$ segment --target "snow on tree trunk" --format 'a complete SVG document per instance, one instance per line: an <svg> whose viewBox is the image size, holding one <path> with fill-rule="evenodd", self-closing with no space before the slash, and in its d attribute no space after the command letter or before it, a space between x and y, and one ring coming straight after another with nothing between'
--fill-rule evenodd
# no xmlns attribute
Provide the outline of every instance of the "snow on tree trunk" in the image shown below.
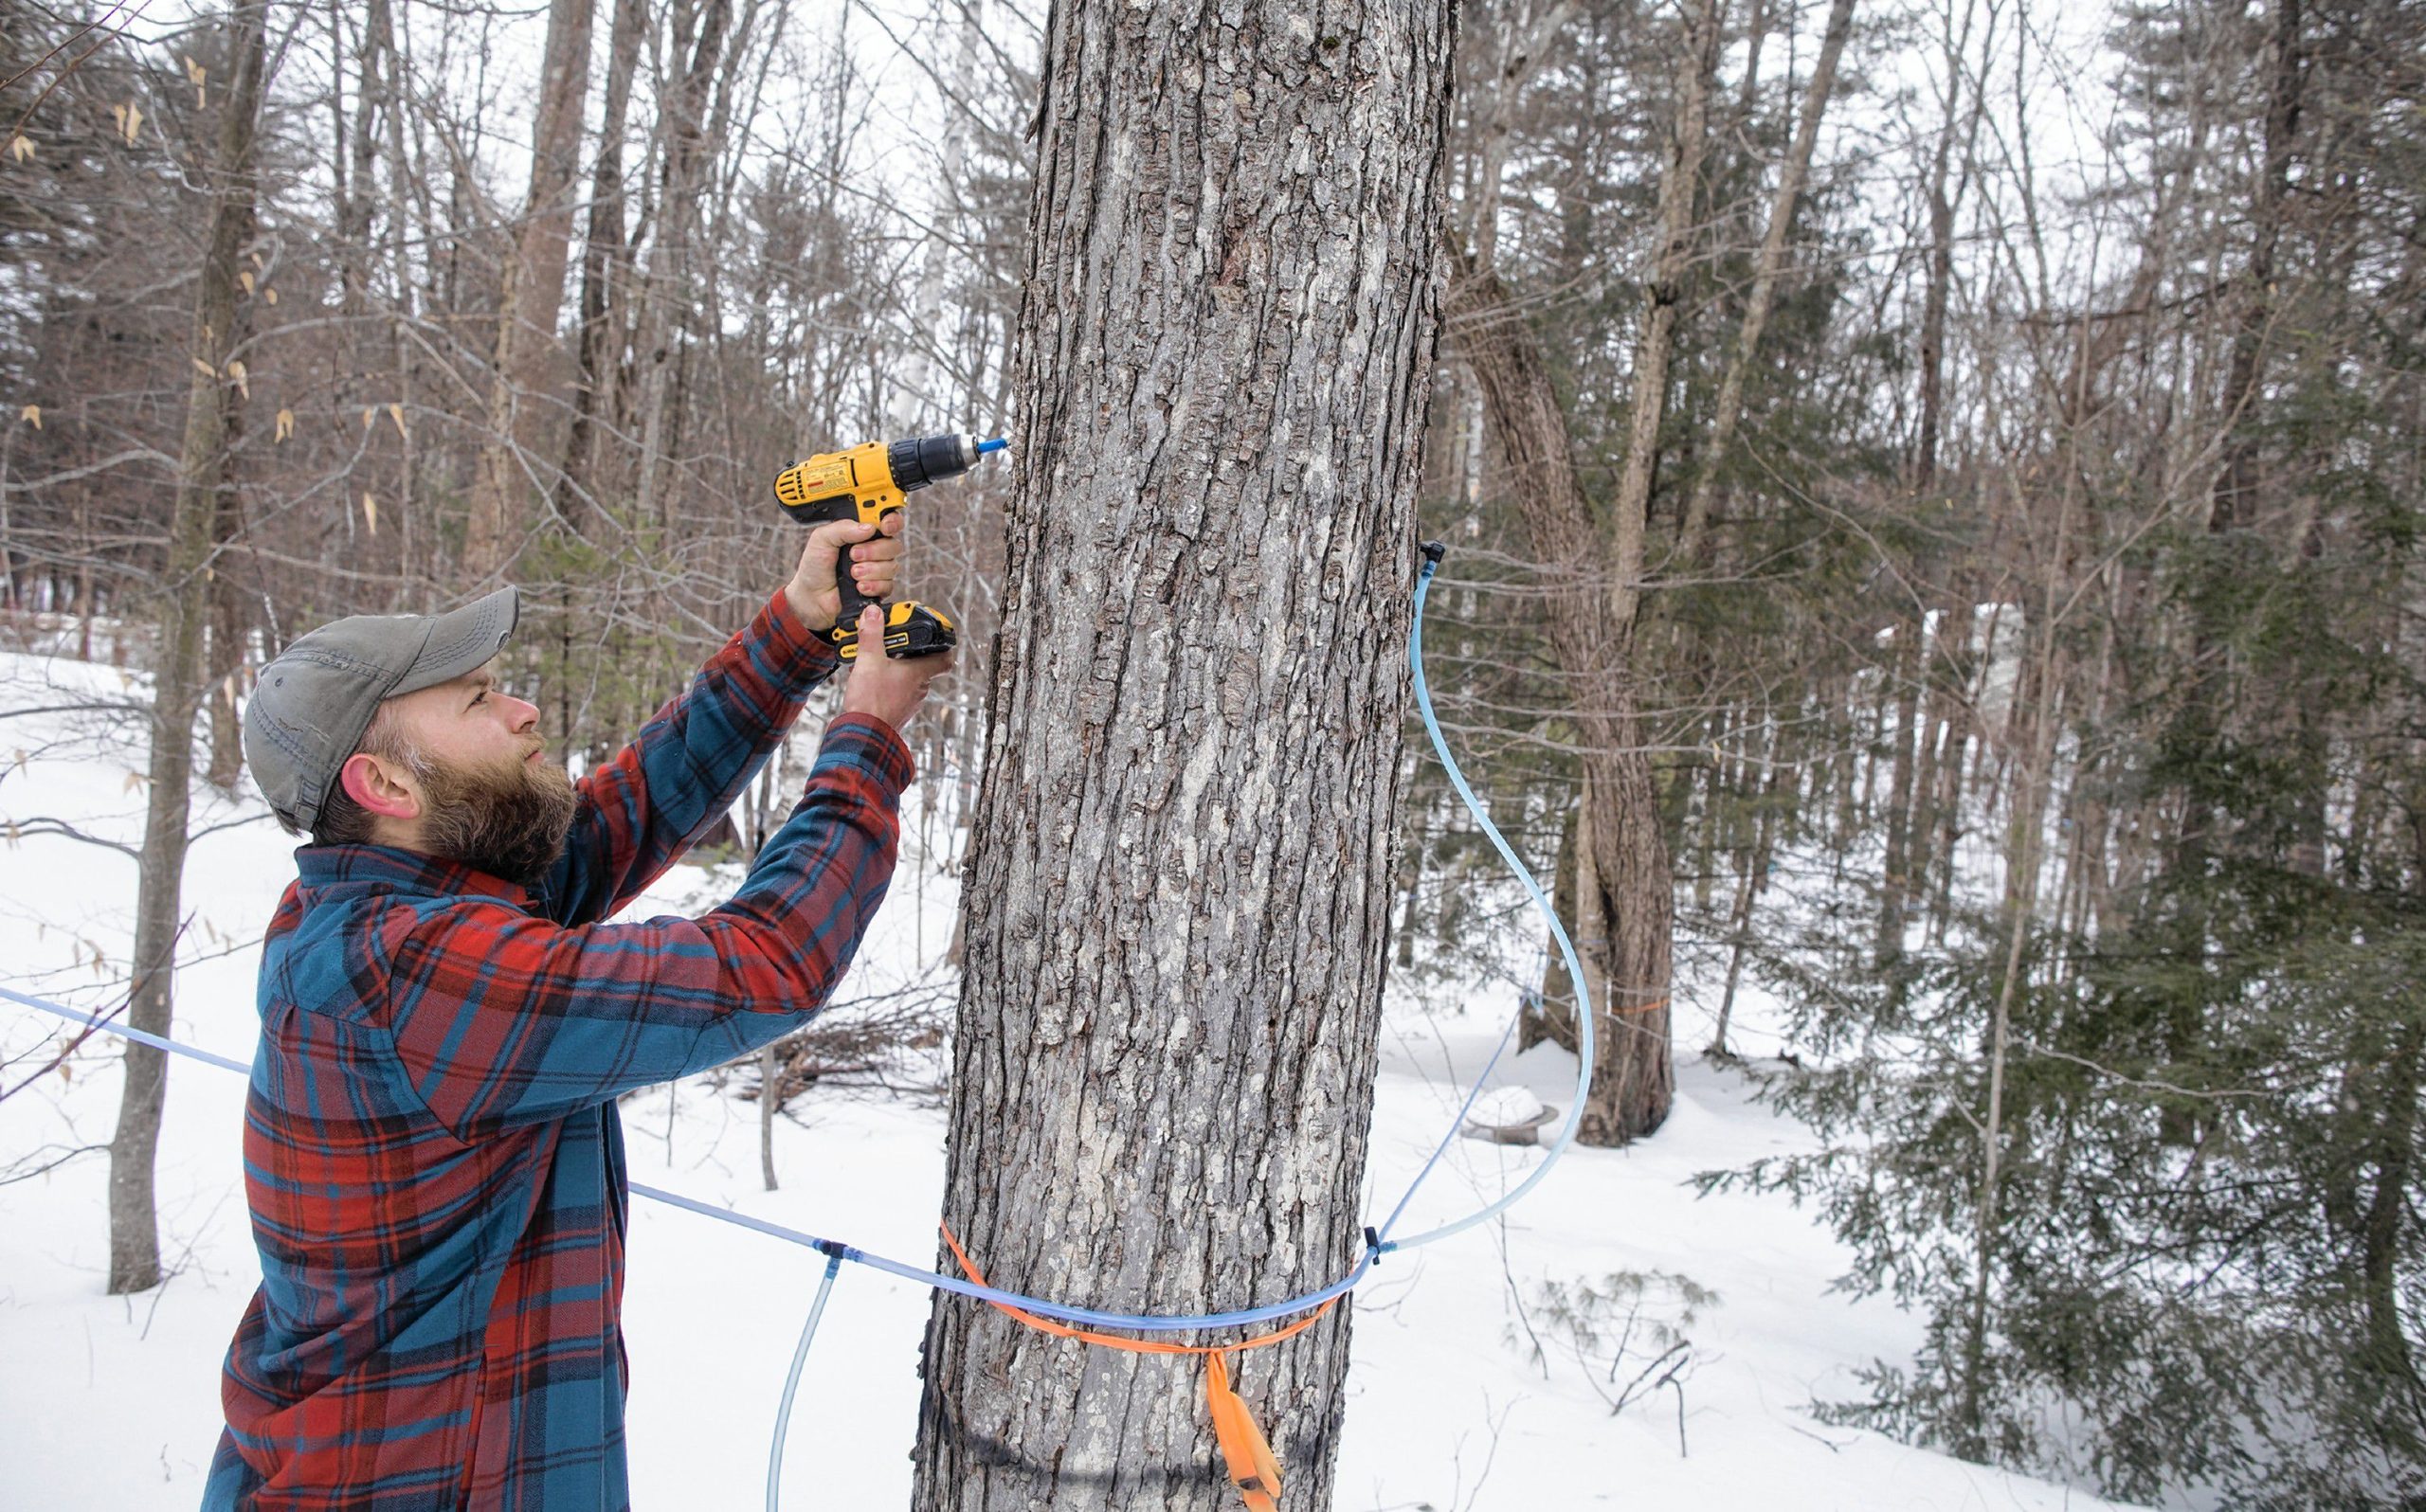
<svg viewBox="0 0 2426 1512"><path fill-rule="evenodd" d="M1046 44L1037 176L1014 370L1016 492L967 897L966 969L956 1035L946 1215L994 1282L1111 1309L1194 1312L1266 1303L1339 1277L1354 1263L1390 899L1420 442L1438 326L1443 140L1453 52L1446 3L1367 4L1321 15L1260 6L1222 16L1080 2L1055 9ZM986 1307L941 1298L929 1326L914 1499L920 1509L1222 1508L1233 1504L1204 1417L1202 1366L1049 1340ZM1241 1359L1241 1387L1286 1467L1290 1506L1328 1505L1349 1331L1344 1308L1289 1343Z"/></svg>

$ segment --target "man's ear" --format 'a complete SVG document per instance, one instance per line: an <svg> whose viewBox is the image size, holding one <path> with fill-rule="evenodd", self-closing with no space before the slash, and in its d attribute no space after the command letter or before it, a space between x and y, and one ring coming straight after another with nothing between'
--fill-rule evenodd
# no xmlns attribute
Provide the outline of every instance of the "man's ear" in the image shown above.
<svg viewBox="0 0 2426 1512"><path fill-rule="evenodd" d="M353 801L371 814L400 819L409 819L419 817L419 795L409 777L391 768L389 764L370 754L357 752L347 760L340 771L340 784Z"/></svg>

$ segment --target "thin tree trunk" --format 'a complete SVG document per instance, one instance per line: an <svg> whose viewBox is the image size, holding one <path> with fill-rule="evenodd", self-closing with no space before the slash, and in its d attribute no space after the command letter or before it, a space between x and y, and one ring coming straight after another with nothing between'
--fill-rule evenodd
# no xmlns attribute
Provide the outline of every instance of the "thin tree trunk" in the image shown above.
<svg viewBox="0 0 2426 1512"><path fill-rule="evenodd" d="M422 316L422 297L413 277L412 246L432 247L434 243L425 174L416 173L407 153L405 124L407 65L396 42L391 0L367 0L365 10L366 48L386 65L379 84L389 176L389 248L395 288L389 321L393 401L408 415L416 405L414 341L408 332ZM417 550L420 509L398 510L401 573L409 580L425 568ZM402 499L417 499L421 484L419 459L411 429L407 426L399 440L398 495ZM420 217L418 225L411 219L416 207Z"/></svg>
<svg viewBox="0 0 2426 1512"><path fill-rule="evenodd" d="M2002 976L1989 1028L1987 1105L1981 1127L1982 1173L1977 1201L1972 1282L1954 1421L1957 1445L1966 1457L1985 1459L1984 1397L1989 1389L1986 1357L2004 1144L2003 1102L2013 1011L2029 987L2026 947L2036 918L2053 771L2063 716L2067 667L2061 620L2077 597L2069 594L2075 517L2088 492L2081 454L2092 376L2091 328L2079 324L2075 358L2058 402L2073 422L2065 428L2052 541L2042 559L2037 612L2025 620L2024 630L2035 641L2035 665L2017 669L2008 728L2012 744L2019 748L2006 833L2006 885L2001 922L2007 933ZM2014 507L2016 546L2028 545L2027 495L2017 487Z"/></svg>
<svg viewBox="0 0 2426 1512"><path fill-rule="evenodd" d="M1743 135L1748 140L1753 135L1765 50L1773 22L1766 0L1753 0L1744 34L1746 61L1739 94L1737 110ZM1794 16L1790 6L1786 21L1790 55Z"/></svg>
<svg viewBox="0 0 2426 1512"><path fill-rule="evenodd" d="M2365 1211L2360 1216L2361 1281L2366 1323L2364 1338L2355 1350L2381 1390L2392 1387L2385 1415L2401 1420L2398 1434L2414 1452L2426 1420L2426 1382L2421 1382L2413 1349L2411 1325L2403 1317L2401 1270L2409 1251L2408 1232L2413 1226L2411 1196L2422 1060L2426 1058L2426 1024L2412 1012L2387 1059L2372 1189Z"/></svg>
<svg viewBox="0 0 2426 1512"><path fill-rule="evenodd" d="M18 428L27 422L0 415L0 612L13 613L20 607L21 600L17 575L17 556L9 498L9 477L11 454Z"/></svg>
<svg viewBox="0 0 2426 1512"><path fill-rule="evenodd" d="M1503 179L1510 152L1515 104L1524 94L1558 33L1577 13L1579 0L1552 0L1535 15L1512 14L1500 36L1491 85L1476 104L1476 138L1473 189L1464 209L1464 239L1476 266L1494 268Z"/></svg>
<svg viewBox="0 0 2426 1512"><path fill-rule="evenodd" d="M1850 32L1855 0L1832 0L1820 49L1807 86L1797 133L1780 174L1757 263L1754 282L1744 313L1734 351L1722 378L1707 452L1693 489L1680 532L1676 560L1683 571L1693 573L1700 561L1714 491L1740 420L1746 385L1783 273L1787 239L1804 184L1841 54Z"/></svg>
<svg viewBox="0 0 2426 1512"><path fill-rule="evenodd" d="M2211 530L2219 533L2248 524L2258 482L2255 473L2259 428L2245 422L2256 389L2275 302L2275 266L2295 137L2299 126L2304 68L2302 0L2274 0L2269 99L2264 131L2264 155L2250 217L2253 241L2245 278L2241 317L2222 396L2221 422L2232 437L2214 484Z"/></svg>
<svg viewBox="0 0 2426 1512"><path fill-rule="evenodd" d="M917 292L912 308L913 331L900 373L895 381L888 419L893 435L914 435L923 420L949 412L950 405L937 405L929 390L932 351L944 338L944 297L950 259L950 229L958 221L958 207L962 196L969 130L969 104L975 86L983 0L962 0L950 87L943 102L947 117L940 152L938 202L932 207Z"/></svg>
<svg viewBox="0 0 2426 1512"><path fill-rule="evenodd" d="M2303 61L2301 0L2275 0L2264 153L2251 212L2252 244L2218 423L2224 433L2223 459L2211 491L2208 532L2223 539L2250 527L2258 493L2259 428L2248 423L2262 371L2276 297L2275 263L2301 109ZM2182 737L2193 746L2216 746L2225 738L2229 700L2222 691L2234 678L2228 635L2213 611L2202 607L2191 613L2192 665L2207 670L2189 682ZM2203 876L2217 845L2217 816L2210 801L2193 793L2184 802L2171 868L2178 876ZM2200 890L2191 890L2177 925L2179 945L2197 959L2207 951L2210 927ZM2166 1017L2166 1051L2176 1058L2186 1056L2201 1031L2196 1004L2177 997ZM2187 1145L2196 1138L2196 1122L2183 1107L2166 1107L2160 1133L2169 1143Z"/></svg>
<svg viewBox="0 0 2426 1512"><path fill-rule="evenodd" d="M79 551L77 559L76 612L79 619L79 639L78 659L90 664L92 658L92 631L96 611L94 601L93 554L89 551ZM80 494L77 508L77 540L86 543L93 539L90 513L90 494Z"/></svg>
<svg viewBox="0 0 2426 1512"><path fill-rule="evenodd" d="M1637 617L1650 500L1659 455L1658 435L1666 415L1668 371L1694 246L1694 215L1702 162L1706 153L1708 103L1722 37L1723 0L1688 0L1688 71L1683 79L1658 199L1659 239L1643 284L1643 305L1631 376L1627 449L1616 495L1610 585L1611 622L1630 638Z"/></svg>
<svg viewBox="0 0 2426 1512"><path fill-rule="evenodd" d="M945 1209L990 1280L1100 1307L1190 1312L1268 1302L1334 1280L1354 1263L1388 923L1421 445L1436 335L1452 24L1446 0L1381 0L1321 13L1250 10L1245 20L1078 0L1052 12L1013 390L1026 397L1011 445L1016 486L969 879ZM1043 1339L996 1311L939 1296L927 1337L914 1506L934 1512L1236 1507L1213 1460L1197 1366ZM1294 1507L1329 1505L1348 1352L1344 1308L1288 1342L1244 1360L1243 1393L1276 1446Z"/></svg>
<svg viewBox="0 0 2426 1512"><path fill-rule="evenodd" d="M1926 891L1931 790L1927 773L1913 770L1936 759L1933 746L1927 758L1913 748L1920 717L1918 685L1934 667L1925 612L1919 606L1898 619L1898 693L1896 747L1879 902L1876 957L1883 967L1901 958L1909 904L1916 889ZM1918 355L1920 416L1911 466L1912 500L1925 510L1936 504L1944 404L1944 359L1953 262L1953 224L1960 186L1949 192L1970 12L1967 7L1960 28L1947 40L1946 113L1930 162L1927 193L1929 241ZM1936 639L1941 649L1952 635L1966 648L1972 624L1970 603L1950 595ZM1964 134L1966 142L1977 134L1983 96L1976 92ZM1942 711L1926 728L1932 743L1946 722ZM1951 869L1950 848L1944 861Z"/></svg>
<svg viewBox="0 0 2426 1512"><path fill-rule="evenodd" d="M534 463L544 454L540 440L550 431L548 403L573 218L572 189L578 178L582 115L587 97L594 0L552 0L534 124L533 166L523 212L502 271L486 433L475 475L462 571L477 584L500 575L510 565L525 529L515 503L546 495ZM606 135L620 135L623 122L611 114L603 122Z"/></svg>
<svg viewBox="0 0 2426 1512"><path fill-rule="evenodd" d="M619 364L620 326L610 315L613 287L628 274L623 195L623 118L627 114L643 33L643 0L616 0L611 26L603 117L609 125L602 131L592 174L585 234L580 307L580 332L572 421L556 486L556 514L585 533L593 520L604 469L597 441L599 418Z"/></svg>
<svg viewBox="0 0 2426 1512"><path fill-rule="evenodd" d="M2002 1111L2013 1008L2026 982L2025 949L2035 914L2041 853L2040 834L2057 727L2055 682L2058 675L2053 627L2047 626L2037 676L2037 709L2031 724L2030 747L2017 783L2006 833L2006 885L2001 920L2006 948L1987 1037L1988 1094L1982 1132L1982 1168L1975 1217L1973 1272L1961 1365L1960 1393L1956 1409L1957 1449L1966 1457L1984 1461L1988 1451L1982 1432L1989 1298L1995 1274L1993 1252L2003 1153ZM2047 598L2051 607L2055 597L2051 585Z"/></svg>
<svg viewBox="0 0 2426 1512"><path fill-rule="evenodd" d="M1925 620L1917 613L1898 619L1895 633L1897 642L1891 674L1895 688L1891 773L1874 957L1881 967L1892 966L1903 955L1907 920L1907 902L1912 890L1912 831L1916 754L1914 747L1920 705L1919 691L1925 665Z"/></svg>
<svg viewBox="0 0 2426 1512"><path fill-rule="evenodd" d="M1778 809L1778 766L1773 749L1763 783L1755 835L1730 919L1729 968L1710 1054L1722 1059L1731 1054L1726 1036L1750 942L1749 923L1762 892L1765 889L1777 826Z"/></svg>
<svg viewBox="0 0 2426 1512"><path fill-rule="evenodd" d="M265 62L263 4L247 0L229 9L232 77L224 100L212 166L211 225L190 339L193 364L166 564L144 838L140 857L130 1024L135 1029L166 1037L172 1024L174 949L179 928L194 724L201 689L212 517L220 503L228 413L236 399L225 365L235 341L239 261L253 227L255 197L252 167ZM153 1170L165 1099L165 1052L130 1043L118 1122L111 1147L109 1292L146 1290L161 1280Z"/></svg>
<svg viewBox="0 0 2426 1512"><path fill-rule="evenodd" d="M1575 1021L1576 994L1572 975L1554 938L1546 937L1544 979L1536 1000L1521 1015L1517 1046L1521 1053L1548 1040L1572 1053L1578 1048ZM1551 896L1553 909L1562 921L1579 921L1577 905L1584 807L1580 801L1570 807L1562 826Z"/></svg>
<svg viewBox="0 0 2426 1512"><path fill-rule="evenodd" d="M1693 832L1694 855L1691 873L1694 912L1706 916L1710 909L1713 893L1717 849L1721 842L1721 831L1730 823L1728 814L1730 786L1726 764L1715 759L1707 764L1708 781L1695 784L1688 781L1687 814L1684 820ZM1698 823L1693 823L1690 812L1690 789L1696 784L1704 791L1703 807Z"/></svg>
<svg viewBox="0 0 2426 1512"><path fill-rule="evenodd" d="M204 697L208 711L209 752L207 780L222 792L232 792L243 768L240 702L251 616L249 600L231 574L229 547L242 533L242 506L233 484L224 479L212 514L211 553L215 566L207 572L209 622ZM224 450L231 454L240 442L241 408L229 405Z"/></svg>
<svg viewBox="0 0 2426 1512"><path fill-rule="evenodd" d="M683 384L697 319L690 284L699 249L697 243L702 222L697 201L716 147L708 135L708 112L731 18L731 0L707 0L686 68L672 93L660 190L661 225L643 289L642 329L648 333L636 356L643 366L638 421L642 441L634 514L643 528L670 524L663 516L663 478L683 420L676 395Z"/></svg>

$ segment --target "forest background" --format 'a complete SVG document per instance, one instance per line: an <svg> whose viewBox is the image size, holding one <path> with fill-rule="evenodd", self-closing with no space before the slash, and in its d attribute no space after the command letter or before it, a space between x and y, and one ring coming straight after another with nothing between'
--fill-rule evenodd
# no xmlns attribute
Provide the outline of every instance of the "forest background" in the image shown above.
<svg viewBox="0 0 2426 1512"><path fill-rule="evenodd" d="M2058 7L2030 0L1467 4L1448 170L1447 318L1426 439L1422 526L1453 553L1434 599L1431 677L1500 821L1547 878L1627 1030L1605 1060L1588 1138L1656 1139L1672 1056L1666 994L1682 963L1715 995L1718 1056L1757 1051L1751 1073L1826 1137L1822 1151L1710 1176L1807 1196L1856 1256L1856 1289L1885 1290L1929 1323L1915 1356L1831 1411L1973 1458L2073 1477L2130 1499L2220 1493L2253 1505L2396 1504L2426 1493L2420 1076L2426 1075L2426 6L2397 0ZM982 3L797 9L764 0L296 8L183 19L0 0L0 623L30 639L67 626L81 655L157 673L155 701L116 710L133 739L196 729L203 775L242 782L236 717L250 671L328 617L456 603L498 580L526 589L513 675L540 690L547 732L578 765L610 750L778 582L796 537L768 494L775 471L805 454L914 432L1005 429L1042 15ZM1005 498L984 476L916 500L912 583L960 618L970 651L948 706L919 732L922 778L947 823L968 821L984 731ZM1499 960L1524 917L1485 906L1495 861L1430 761L1410 758L1394 911L1398 970ZM135 1021L165 1022L187 741L155 742ZM1727 1037L1736 987L1748 977L1798 1006L1783 1043ZM1544 956L1529 1035L1571 1037L1572 982ZM722 842L747 852L785 810L775 769ZM147 1285L142 1244L114 1255L117 1284ZM143 1154L140 1076L118 1159ZM73 818L17 817L10 835L74 832Z"/></svg>

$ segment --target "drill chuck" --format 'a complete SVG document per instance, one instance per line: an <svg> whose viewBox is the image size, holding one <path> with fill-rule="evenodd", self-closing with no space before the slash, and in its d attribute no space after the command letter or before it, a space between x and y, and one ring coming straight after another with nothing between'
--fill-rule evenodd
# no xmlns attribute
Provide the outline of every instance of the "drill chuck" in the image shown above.
<svg viewBox="0 0 2426 1512"><path fill-rule="evenodd" d="M981 441L976 436L963 433L896 441L889 443L887 461L895 485L905 493L965 473L979 460Z"/></svg>

